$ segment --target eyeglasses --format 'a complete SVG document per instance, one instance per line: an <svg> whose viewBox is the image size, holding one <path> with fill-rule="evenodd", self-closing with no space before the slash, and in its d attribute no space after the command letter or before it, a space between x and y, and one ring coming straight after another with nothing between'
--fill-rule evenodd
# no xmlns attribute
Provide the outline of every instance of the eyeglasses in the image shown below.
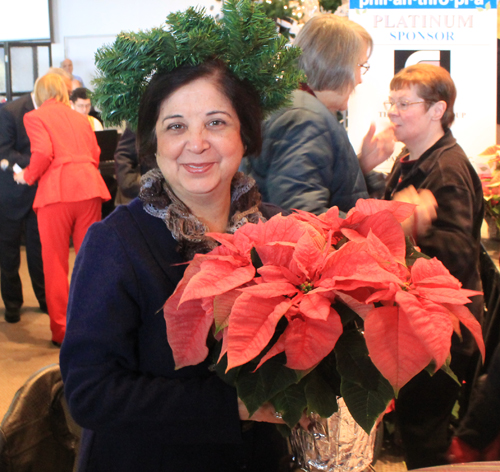
<svg viewBox="0 0 500 472"><path fill-rule="evenodd" d="M411 105L413 105L427 102L427 100L416 101L412 102L406 100L402 100L397 102L389 101L384 102L384 106L387 111L390 111L394 105L398 110L398 111L402 112L406 111Z"/></svg>
<svg viewBox="0 0 500 472"><path fill-rule="evenodd" d="M364 75L367 73L370 68L370 66L368 62L363 63L365 64L357 64L357 66L361 68L361 72L363 76Z"/></svg>

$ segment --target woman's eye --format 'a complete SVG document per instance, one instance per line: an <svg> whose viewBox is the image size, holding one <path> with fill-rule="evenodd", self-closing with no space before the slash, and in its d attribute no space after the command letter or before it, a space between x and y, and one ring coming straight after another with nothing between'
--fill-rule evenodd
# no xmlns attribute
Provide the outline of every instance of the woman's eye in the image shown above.
<svg viewBox="0 0 500 472"><path fill-rule="evenodd" d="M183 127L183 125L178 123L173 123L167 126L167 130L175 130L173 131L181 130Z"/></svg>
<svg viewBox="0 0 500 472"><path fill-rule="evenodd" d="M209 126L213 127L220 126L226 123L223 120L217 119L209 122Z"/></svg>

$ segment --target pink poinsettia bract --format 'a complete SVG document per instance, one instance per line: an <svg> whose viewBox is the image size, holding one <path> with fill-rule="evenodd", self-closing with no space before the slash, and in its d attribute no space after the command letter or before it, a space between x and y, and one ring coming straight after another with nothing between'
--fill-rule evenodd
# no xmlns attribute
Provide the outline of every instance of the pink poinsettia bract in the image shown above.
<svg viewBox="0 0 500 472"><path fill-rule="evenodd" d="M460 284L438 260L418 258L411 268L406 266L406 242L400 223L413 213L414 205L374 200L360 200L343 220L335 207L319 217L300 211L287 216L277 215L264 223L244 225L233 234L209 234L221 244L208 254L195 256L174 293L164 306L167 334L177 368L202 362L208 354L207 337L212 334L223 339L221 357L226 353L228 370L245 364L261 355L267 349L257 368L277 354L286 353L286 367L301 371L311 370L333 350L343 330L341 317L334 307L336 301L347 305L364 320L364 334L369 354L376 367L397 391L416 374L433 362L437 370L445 363L449 354L452 332L460 333L460 322L471 331L484 357L484 347L479 324L465 306L477 292L462 289ZM279 336L275 336L278 323L285 318L285 328Z"/></svg>

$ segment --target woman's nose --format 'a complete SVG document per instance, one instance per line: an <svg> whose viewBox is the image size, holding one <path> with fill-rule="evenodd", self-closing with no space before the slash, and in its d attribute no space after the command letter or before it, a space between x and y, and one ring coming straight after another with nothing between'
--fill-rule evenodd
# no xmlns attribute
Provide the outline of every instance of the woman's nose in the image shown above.
<svg viewBox="0 0 500 472"><path fill-rule="evenodd" d="M387 111L387 114L390 119L391 116L395 116L397 115L399 111L397 106L396 103L393 103Z"/></svg>
<svg viewBox="0 0 500 472"><path fill-rule="evenodd" d="M188 148L191 152L196 153L201 153L207 149L208 149L209 145L207 138L205 129L193 129L189 131L188 142Z"/></svg>

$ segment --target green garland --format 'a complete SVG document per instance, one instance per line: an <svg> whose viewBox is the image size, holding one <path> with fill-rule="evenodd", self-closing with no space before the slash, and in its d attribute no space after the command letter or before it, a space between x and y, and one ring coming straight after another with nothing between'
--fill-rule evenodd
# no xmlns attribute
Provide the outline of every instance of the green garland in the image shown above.
<svg viewBox="0 0 500 472"><path fill-rule="evenodd" d="M164 73L184 65L195 65L215 57L225 62L238 79L250 81L260 95L262 109L266 114L286 104L289 95L305 77L297 68L296 60L300 53L300 49L289 46L286 38L277 33L275 23L267 17L262 7L249 0L227 0L222 8L223 16L220 22L206 15L204 9L190 8L184 12L171 13L167 19L168 30L157 28L147 31L119 33L113 45L100 48L94 58L99 73L93 83L95 88L92 98L106 125L120 125L124 120L136 127L140 99L152 76L156 73Z"/></svg>

